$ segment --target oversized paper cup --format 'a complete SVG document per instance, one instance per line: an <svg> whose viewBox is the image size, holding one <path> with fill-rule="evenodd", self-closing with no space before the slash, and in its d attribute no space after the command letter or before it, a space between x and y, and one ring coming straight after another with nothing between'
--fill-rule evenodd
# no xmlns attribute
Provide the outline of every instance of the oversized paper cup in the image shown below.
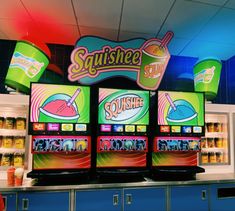
<svg viewBox="0 0 235 211"><path fill-rule="evenodd" d="M146 44L143 48L142 53L141 66L139 75L138 79L138 83L145 87L150 87L148 88L152 89L156 88L162 77L164 73L166 65L168 62L169 57L166 49L164 46L160 46L161 43L156 40L147 43Z"/></svg>
<svg viewBox="0 0 235 211"><path fill-rule="evenodd" d="M5 80L5 84L20 91L27 93L29 92L31 82L38 82L38 81L49 63L50 52L48 48L44 46L46 50L45 51L29 41L24 40L22 41L18 41L15 48Z"/></svg>
<svg viewBox="0 0 235 211"><path fill-rule="evenodd" d="M194 74L194 87L195 91L201 92L205 92L205 98L208 100L212 100L216 97L218 90L219 83L220 79L222 64L219 60L213 59L206 59L200 61L196 63L193 70Z"/></svg>

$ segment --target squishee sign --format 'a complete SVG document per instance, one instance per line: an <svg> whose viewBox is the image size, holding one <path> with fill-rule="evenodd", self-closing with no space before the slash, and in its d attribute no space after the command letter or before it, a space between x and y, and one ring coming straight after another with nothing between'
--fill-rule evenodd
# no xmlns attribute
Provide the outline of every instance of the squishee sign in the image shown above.
<svg viewBox="0 0 235 211"><path fill-rule="evenodd" d="M163 76L170 57L167 47L167 45L173 36L173 32L167 32L162 40L154 38L146 41L145 39L136 39L120 42L116 42L103 39L96 37L89 36L79 39L71 55L71 64L68 69L68 79L73 82L77 81L82 84L90 85L111 77L121 76L129 78L137 82L140 87L149 90L157 90Z"/></svg>
<svg viewBox="0 0 235 211"><path fill-rule="evenodd" d="M98 120L99 124L133 124L148 125L149 117L149 95L148 91L141 91L127 90L105 89L100 89L99 96L99 118Z"/></svg>

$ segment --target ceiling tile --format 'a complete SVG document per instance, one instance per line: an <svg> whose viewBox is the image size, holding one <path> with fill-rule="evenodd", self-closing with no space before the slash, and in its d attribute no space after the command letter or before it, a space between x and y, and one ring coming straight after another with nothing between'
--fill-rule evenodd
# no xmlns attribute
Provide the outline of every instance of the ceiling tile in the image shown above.
<svg viewBox="0 0 235 211"><path fill-rule="evenodd" d="M235 45L227 45L219 43L213 42L203 41L199 41L193 40L180 54L180 56L186 56L197 57L201 59L207 57L216 57L221 60L225 60L229 59L233 54L234 56L235 49ZM223 49L222 51L220 50Z"/></svg>
<svg viewBox="0 0 235 211"><path fill-rule="evenodd" d="M235 38L234 40L235 34L235 29L234 25L235 21L235 10L224 8L225 9L221 9L219 13L206 25L197 37L197 39L205 41L209 41L221 43L226 44L235 44Z"/></svg>
<svg viewBox="0 0 235 211"><path fill-rule="evenodd" d="M13 19L17 19L21 21L24 21L31 20L31 18L28 14L24 7L20 1L21 0L1 0L0 7L0 18Z"/></svg>
<svg viewBox="0 0 235 211"><path fill-rule="evenodd" d="M124 2L124 6L121 25L121 30L133 32L156 34L161 26L169 11L174 1L175 0L144 0L146 1L140 0L125 0Z"/></svg>
<svg viewBox="0 0 235 211"><path fill-rule="evenodd" d="M169 30L173 31L175 35L179 38L188 39L190 39L198 33L201 29L208 21L210 18L214 16L219 9L220 8L216 6L212 6L205 4L197 3L188 1L178 0L175 4L168 17L160 33L160 34L164 34Z"/></svg>
<svg viewBox="0 0 235 211"><path fill-rule="evenodd" d="M32 21L22 22L17 22L17 25L14 20L12 20L0 19L0 29L4 29L3 33L7 35L6 36L10 37L11 40L18 40L27 35L29 35L33 37L35 37L46 43L53 43L70 45L74 45L76 41L79 37L79 34L76 25L52 24L33 23Z"/></svg>
<svg viewBox="0 0 235 211"><path fill-rule="evenodd" d="M8 41L9 37L7 35L0 31L0 39L5 40L7 39Z"/></svg>
<svg viewBox="0 0 235 211"><path fill-rule="evenodd" d="M80 26L91 27L110 29L118 30L116 29L118 29L121 11L121 8L122 0L95 0L97 1L91 0L73 0L75 9L76 15L78 18L78 22Z"/></svg>
<svg viewBox="0 0 235 211"><path fill-rule="evenodd" d="M202 3L214 5L221 6L223 6L227 0L193 0L191 1Z"/></svg>
<svg viewBox="0 0 235 211"><path fill-rule="evenodd" d="M131 39L140 38L148 39L156 37L155 36L155 34L154 33L150 34L152 33L140 33L136 32L124 31L120 31L119 41L123 41Z"/></svg>
<svg viewBox="0 0 235 211"><path fill-rule="evenodd" d="M5 35L11 40L17 40L22 38L22 37L27 35L30 34L31 30L31 26L34 25L32 21L21 21L21 22L17 20L7 19L0 19L0 28Z"/></svg>
<svg viewBox="0 0 235 211"><path fill-rule="evenodd" d="M117 30L107 29L100 28L88 27L83 26L81 27L80 28L81 36L85 36L89 35L96 36L108 39L115 41L117 40Z"/></svg>
<svg viewBox="0 0 235 211"><path fill-rule="evenodd" d="M235 9L235 1L233 0L229 0L225 5L226 9L227 8Z"/></svg>
<svg viewBox="0 0 235 211"><path fill-rule="evenodd" d="M77 40L80 36L76 25L62 24L46 24L38 23L38 26L41 26L38 32L42 38L43 41L47 43L61 44L68 45L75 45L75 44Z"/></svg>
<svg viewBox="0 0 235 211"><path fill-rule="evenodd" d="M72 5L70 0L22 0L22 1L29 13L32 18L37 21L49 23L58 23L76 25L76 21L73 10Z"/></svg>

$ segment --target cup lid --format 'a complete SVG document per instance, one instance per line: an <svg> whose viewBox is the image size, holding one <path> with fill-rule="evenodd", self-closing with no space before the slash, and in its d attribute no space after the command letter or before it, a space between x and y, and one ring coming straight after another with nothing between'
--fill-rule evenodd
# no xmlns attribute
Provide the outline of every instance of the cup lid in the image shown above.
<svg viewBox="0 0 235 211"><path fill-rule="evenodd" d="M19 41L22 41L27 42L35 46L45 53L48 57L50 60L51 58L51 54L50 50L46 44L38 38L30 36L26 36L22 37Z"/></svg>

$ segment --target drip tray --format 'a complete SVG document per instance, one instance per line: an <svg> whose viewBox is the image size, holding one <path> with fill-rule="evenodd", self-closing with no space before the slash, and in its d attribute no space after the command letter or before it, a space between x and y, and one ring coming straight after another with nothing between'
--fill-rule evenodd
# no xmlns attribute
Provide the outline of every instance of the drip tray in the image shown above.
<svg viewBox="0 0 235 211"><path fill-rule="evenodd" d="M148 175L149 172L146 170L136 171L138 170L129 170L127 171L119 169L114 169L116 170L103 170L97 171L97 178L99 183L117 183L136 182L141 182L146 181L145 176Z"/></svg>
<svg viewBox="0 0 235 211"><path fill-rule="evenodd" d="M89 171L70 171L44 170L33 170L27 174L27 177L35 179L34 180L34 186L49 185L66 185L81 184L88 183L89 181Z"/></svg>
<svg viewBox="0 0 235 211"><path fill-rule="evenodd" d="M197 166L160 166L153 169L152 168L151 176L150 176L153 180L164 181L176 181L195 180L196 178L196 174L205 172L205 169Z"/></svg>

